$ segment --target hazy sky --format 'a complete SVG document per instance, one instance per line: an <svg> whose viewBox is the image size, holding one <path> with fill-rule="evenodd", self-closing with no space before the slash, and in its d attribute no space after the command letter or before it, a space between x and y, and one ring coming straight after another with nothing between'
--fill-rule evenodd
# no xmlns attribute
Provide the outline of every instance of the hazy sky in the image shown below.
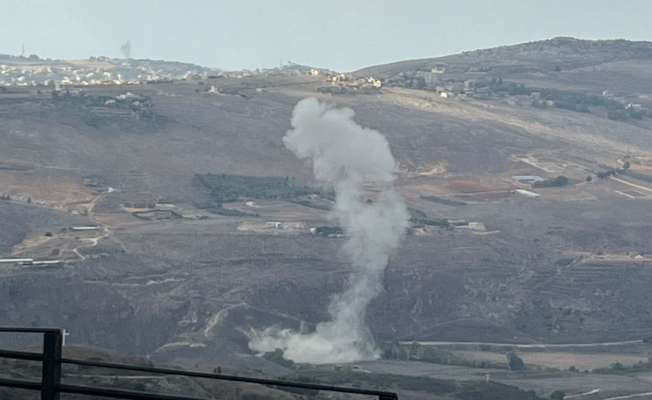
<svg viewBox="0 0 652 400"><path fill-rule="evenodd" d="M120 56L120 43L131 40L133 57L187 61L218 68L233 69L277 66L281 62L291 61L345 71L379 63L449 54L461 51L542 39L557 36L571 36L583 38L623 38L637 40L652 40L652 0L495 0L329 0L325 1L223 0L0 0L0 53L19 54L22 43L27 53L54 58L86 58L92 55Z"/></svg>

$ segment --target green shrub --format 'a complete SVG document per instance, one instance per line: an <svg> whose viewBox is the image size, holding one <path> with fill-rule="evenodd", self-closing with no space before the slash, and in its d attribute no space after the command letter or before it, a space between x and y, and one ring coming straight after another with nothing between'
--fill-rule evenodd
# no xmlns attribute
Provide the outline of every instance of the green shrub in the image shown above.
<svg viewBox="0 0 652 400"><path fill-rule="evenodd" d="M319 226L315 228L315 234L326 237L333 236L343 235L344 233L343 229L341 227L337 226Z"/></svg>
<svg viewBox="0 0 652 400"><path fill-rule="evenodd" d="M282 349L276 349L275 351L266 353L262 357L267 360L288 368L292 368L294 365L294 361L284 358Z"/></svg>
<svg viewBox="0 0 652 400"><path fill-rule="evenodd" d="M554 178L548 179L541 181L533 183L533 187L537 188L556 187L561 187L565 186L569 184L569 179L565 176L561 175Z"/></svg>
<svg viewBox="0 0 652 400"><path fill-rule="evenodd" d="M248 198L253 199L265 199L269 200L288 199L309 194L316 192L315 191L305 187L295 185L293 179L286 177L256 177L220 174L218 175L210 174L199 174L195 175L193 184L203 187L210 192L213 197L220 203L235 201Z"/></svg>
<svg viewBox="0 0 652 400"><path fill-rule="evenodd" d="M288 200L293 201L297 198L311 194L320 194L322 190L296 185L293 179L288 177L259 177L219 174L212 174L196 174L193 178L193 199L196 206L217 214L229 216L250 216L254 215L235 210L228 210L223 208L223 203L247 199L270 200ZM330 194L326 190L324 194Z"/></svg>
<svg viewBox="0 0 652 400"><path fill-rule="evenodd" d="M515 371L525 370L526 369L525 364L521 358L514 352L510 352L506 353L507 362L510 370Z"/></svg>

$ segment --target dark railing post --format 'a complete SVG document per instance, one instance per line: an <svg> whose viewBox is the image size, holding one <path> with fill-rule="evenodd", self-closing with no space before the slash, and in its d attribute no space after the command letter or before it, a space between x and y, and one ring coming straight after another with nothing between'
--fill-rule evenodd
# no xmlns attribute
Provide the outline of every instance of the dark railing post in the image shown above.
<svg viewBox="0 0 652 400"><path fill-rule="evenodd" d="M42 375L42 383L41 400L60 400L59 387L61 380L62 337L61 331L44 332L43 352Z"/></svg>

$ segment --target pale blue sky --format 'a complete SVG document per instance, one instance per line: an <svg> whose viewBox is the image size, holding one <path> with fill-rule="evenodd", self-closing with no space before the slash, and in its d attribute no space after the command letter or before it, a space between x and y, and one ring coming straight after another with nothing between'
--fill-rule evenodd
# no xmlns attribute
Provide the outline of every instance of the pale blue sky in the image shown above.
<svg viewBox="0 0 652 400"><path fill-rule="evenodd" d="M560 36L587 38L623 38L637 40L652 40L652 0L609 1L605 0L429 0L328 0L324 1L268 0L159 0L0 0L0 53L18 54L23 43L27 53L54 58L86 58L92 55L120 56L120 43L131 40L133 57L185 61L218 68L233 69L277 66L280 61L290 61L346 71L380 63L449 54L461 51Z"/></svg>

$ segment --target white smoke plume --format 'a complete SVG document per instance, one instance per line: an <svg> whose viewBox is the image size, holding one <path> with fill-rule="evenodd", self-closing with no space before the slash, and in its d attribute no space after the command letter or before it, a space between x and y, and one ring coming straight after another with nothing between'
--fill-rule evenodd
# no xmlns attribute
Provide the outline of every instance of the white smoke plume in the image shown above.
<svg viewBox="0 0 652 400"><path fill-rule="evenodd" d="M390 255L398 246L408 224L408 212L402 199L393 186L397 166L385 137L377 131L359 126L353 119L355 113L349 108L336 108L310 97L296 104L291 122L292 128L283 139L285 146L300 158L312 160L315 178L334 186L336 199L332 213L348 237L344 249L351 259L354 271L344 292L333 297L329 306L330 320L318 324L314 332L307 333L271 328L252 334L249 346L253 351L266 352L281 349L285 358L298 362L315 364L349 362L378 358L378 353L365 322L367 305L381 290L382 277ZM376 191L371 202L366 199L365 185L372 185Z"/></svg>

